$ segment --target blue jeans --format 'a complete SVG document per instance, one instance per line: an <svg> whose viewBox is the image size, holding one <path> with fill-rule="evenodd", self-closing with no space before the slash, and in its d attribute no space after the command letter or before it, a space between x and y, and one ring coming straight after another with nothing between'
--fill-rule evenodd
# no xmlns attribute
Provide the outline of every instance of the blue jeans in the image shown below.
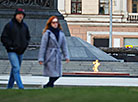
<svg viewBox="0 0 138 102"><path fill-rule="evenodd" d="M16 81L16 83L19 89L24 89L24 87L21 80L20 74L20 70L21 64L23 57L23 55L19 55L14 52L9 52L8 54L9 60L11 64L11 66L12 66L9 80L7 88L10 89L14 86L14 81Z"/></svg>

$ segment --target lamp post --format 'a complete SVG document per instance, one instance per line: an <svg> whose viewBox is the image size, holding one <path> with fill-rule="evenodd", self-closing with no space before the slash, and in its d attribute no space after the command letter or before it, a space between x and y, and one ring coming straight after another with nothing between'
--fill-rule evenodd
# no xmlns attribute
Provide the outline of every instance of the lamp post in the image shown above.
<svg viewBox="0 0 138 102"><path fill-rule="evenodd" d="M112 46L112 0L110 0L110 26L109 39L109 48L113 47Z"/></svg>

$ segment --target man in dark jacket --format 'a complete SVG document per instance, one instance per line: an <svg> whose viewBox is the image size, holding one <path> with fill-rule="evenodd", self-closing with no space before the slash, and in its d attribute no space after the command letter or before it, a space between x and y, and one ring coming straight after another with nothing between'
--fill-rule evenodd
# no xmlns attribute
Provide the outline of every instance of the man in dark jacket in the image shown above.
<svg viewBox="0 0 138 102"><path fill-rule="evenodd" d="M13 19L8 23L6 24L4 28L1 36L1 40L6 49L7 50L9 59L12 67L9 80L7 88L8 88L8 89L13 87L14 83L15 80L16 82L16 83L19 88L20 89L24 89L24 87L21 80L20 75L20 69L23 56L23 54L27 47L30 40L30 36L28 27L23 21L24 18L26 14L25 13L23 9L19 8L17 9L16 9Z"/></svg>

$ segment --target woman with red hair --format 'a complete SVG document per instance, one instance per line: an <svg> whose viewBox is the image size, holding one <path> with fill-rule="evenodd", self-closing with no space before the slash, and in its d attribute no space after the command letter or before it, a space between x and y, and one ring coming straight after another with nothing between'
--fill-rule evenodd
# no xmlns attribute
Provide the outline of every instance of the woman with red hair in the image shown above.
<svg viewBox="0 0 138 102"><path fill-rule="evenodd" d="M50 87L54 87L54 83L58 78L62 76L62 68L61 64L62 58L62 53L63 55L63 56L66 60L67 64L69 62L69 58L67 46L66 41L66 39L64 33L60 30L62 29L58 19L56 16L51 16L48 20L45 27L43 31L43 35L42 37L41 44L39 52L39 56L38 60L40 65L44 64L44 75L49 77L49 82L43 86L45 88Z"/></svg>

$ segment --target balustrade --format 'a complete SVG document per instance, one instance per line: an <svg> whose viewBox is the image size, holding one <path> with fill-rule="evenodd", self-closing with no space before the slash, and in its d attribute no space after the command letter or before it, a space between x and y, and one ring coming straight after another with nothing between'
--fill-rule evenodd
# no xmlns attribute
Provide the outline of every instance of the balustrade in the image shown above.
<svg viewBox="0 0 138 102"><path fill-rule="evenodd" d="M137 22L138 20L138 13L129 13L128 16L127 21L133 22Z"/></svg>

